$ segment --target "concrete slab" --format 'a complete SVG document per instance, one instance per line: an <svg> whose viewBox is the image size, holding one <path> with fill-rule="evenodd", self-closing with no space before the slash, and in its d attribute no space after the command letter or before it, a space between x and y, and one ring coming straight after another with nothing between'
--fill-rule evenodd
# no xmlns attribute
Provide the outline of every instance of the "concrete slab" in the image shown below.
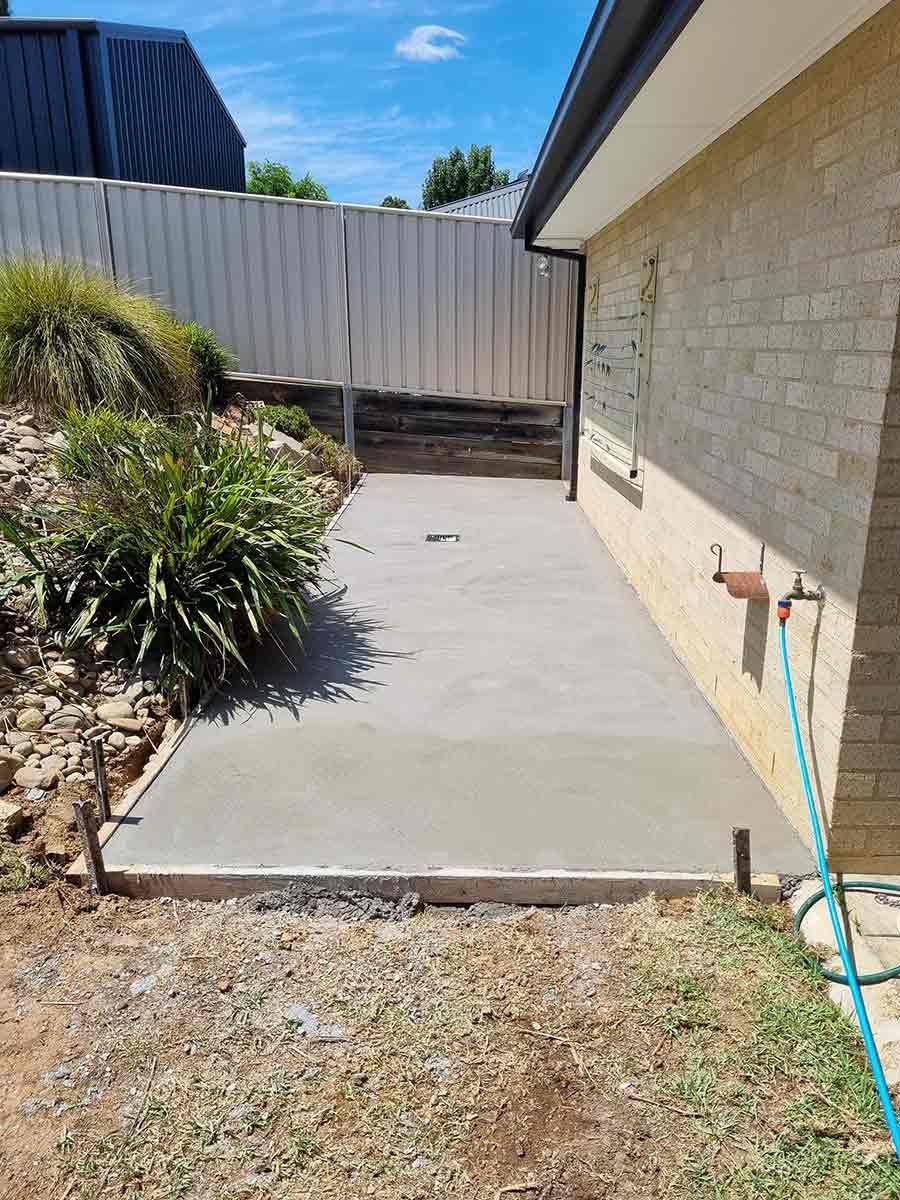
<svg viewBox="0 0 900 1200"><path fill-rule="evenodd" d="M723 871L731 868L731 826L751 827L754 871L809 871L809 855L674 655L584 517L555 481L385 475L370 477L334 532L332 579L313 602L306 658L299 669L271 651L257 663L258 687L243 687L212 707L105 847L112 870L129 864L312 867L416 873L432 868ZM460 534L458 541L426 542L427 533Z"/></svg>

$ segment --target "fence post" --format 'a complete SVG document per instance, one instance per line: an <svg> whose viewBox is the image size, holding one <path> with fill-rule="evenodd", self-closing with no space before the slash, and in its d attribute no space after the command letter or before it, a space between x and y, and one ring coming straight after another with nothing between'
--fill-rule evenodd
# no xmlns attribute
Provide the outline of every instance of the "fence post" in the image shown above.
<svg viewBox="0 0 900 1200"><path fill-rule="evenodd" d="M341 281L344 324L342 347L343 355L343 371L342 398L344 443L351 452L355 453L355 431L352 365L352 340L351 336L348 259L345 210L343 203L337 205L337 212L339 227L337 232L339 268L339 277Z"/></svg>
<svg viewBox="0 0 900 1200"><path fill-rule="evenodd" d="M112 246L111 227L108 208L108 200L105 182L100 179L95 179L95 201L97 213L98 229L100 248L104 272L115 280L115 270Z"/></svg>

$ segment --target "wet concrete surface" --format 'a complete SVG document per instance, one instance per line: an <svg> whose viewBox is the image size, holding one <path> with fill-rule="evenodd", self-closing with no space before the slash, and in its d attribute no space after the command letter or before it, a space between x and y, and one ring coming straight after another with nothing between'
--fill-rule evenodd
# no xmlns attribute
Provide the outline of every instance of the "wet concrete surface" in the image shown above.
<svg viewBox="0 0 900 1200"><path fill-rule="evenodd" d="M804 872L811 867L808 853L671 650L576 504L566 503L559 482L404 475L372 475L346 510L333 537L331 574L312 604L305 660L293 666L274 648L256 664L257 682L215 702L107 845L109 864L339 867L409 871L443 867L718 871L731 869L731 826L751 827L754 871ZM459 541L426 542L427 533L459 534Z"/></svg>

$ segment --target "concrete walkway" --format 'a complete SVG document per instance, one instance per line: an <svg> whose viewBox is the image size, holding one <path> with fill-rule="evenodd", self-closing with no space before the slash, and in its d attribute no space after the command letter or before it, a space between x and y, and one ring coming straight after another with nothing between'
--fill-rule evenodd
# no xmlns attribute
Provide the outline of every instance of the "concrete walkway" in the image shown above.
<svg viewBox="0 0 900 1200"><path fill-rule="evenodd" d="M333 577L313 605L306 661L297 669L272 652L257 667L260 686L241 690L211 709L107 845L106 861L120 865L322 866L410 871L439 867L613 869L721 871L731 868L731 825L751 827L755 871L806 871L811 865L806 851L673 654L577 506L566 503L556 481L384 475L370 477L346 511L336 535L369 550L334 541ZM460 542L426 543L429 533L459 533Z"/></svg>

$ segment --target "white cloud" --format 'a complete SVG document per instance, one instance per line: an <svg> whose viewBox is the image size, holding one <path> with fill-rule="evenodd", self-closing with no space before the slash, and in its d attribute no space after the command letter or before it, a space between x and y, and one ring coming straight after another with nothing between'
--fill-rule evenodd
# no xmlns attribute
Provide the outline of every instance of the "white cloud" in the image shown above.
<svg viewBox="0 0 900 1200"><path fill-rule="evenodd" d="M263 72L268 72L276 69L276 64L272 62L266 62L229 65L209 69L214 81L221 89L237 80Z"/></svg>
<svg viewBox="0 0 900 1200"><path fill-rule="evenodd" d="M437 25L422 25L414 28L407 37L397 42L394 50L399 56L412 61L433 62L461 57L458 46L467 42L465 35L448 27Z"/></svg>

